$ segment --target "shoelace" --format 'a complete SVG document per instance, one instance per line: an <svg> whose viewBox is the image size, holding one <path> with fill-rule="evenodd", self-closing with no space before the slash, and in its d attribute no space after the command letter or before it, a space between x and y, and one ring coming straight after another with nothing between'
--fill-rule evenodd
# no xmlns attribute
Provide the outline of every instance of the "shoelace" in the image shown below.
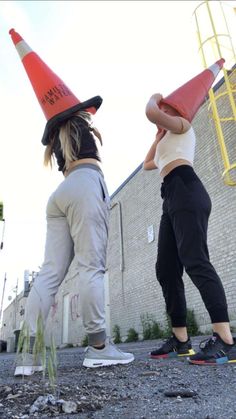
<svg viewBox="0 0 236 419"><path fill-rule="evenodd" d="M107 338L106 341L106 345L111 345L109 346L115 347L115 350L121 353L122 353L122 350L118 348L118 346L114 344L111 338Z"/></svg>

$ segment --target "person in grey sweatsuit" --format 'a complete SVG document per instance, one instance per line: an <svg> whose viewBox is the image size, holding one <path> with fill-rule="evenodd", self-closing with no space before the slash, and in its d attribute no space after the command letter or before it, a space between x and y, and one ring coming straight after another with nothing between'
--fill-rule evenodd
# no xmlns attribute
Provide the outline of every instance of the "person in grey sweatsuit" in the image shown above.
<svg viewBox="0 0 236 419"><path fill-rule="evenodd" d="M104 288L104 279L108 233L109 203L109 197L103 174L100 165L100 158L95 139L98 138L102 144L101 136L98 130L92 126L91 114L85 111L79 111L71 116L55 129L45 150L45 165L51 164L54 155L57 161L58 169L63 172L65 178L49 198L47 206L47 230L44 261L40 271L35 280L27 301L26 308L25 321L29 326L32 337L36 334L37 319L41 313L44 325L60 285L65 277L72 262L76 270L80 307L84 327L88 337L88 346L83 363L84 367L95 367L116 364L123 364L131 362L134 358L132 354L122 352L106 339ZM15 375L30 375L42 369L40 362L36 365L32 355L28 354L25 361L20 358L16 368Z"/></svg>

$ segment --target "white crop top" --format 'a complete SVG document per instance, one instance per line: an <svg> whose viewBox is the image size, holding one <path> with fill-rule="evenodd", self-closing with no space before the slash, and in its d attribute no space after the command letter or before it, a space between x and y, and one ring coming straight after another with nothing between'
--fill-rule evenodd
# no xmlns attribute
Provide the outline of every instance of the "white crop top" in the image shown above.
<svg viewBox="0 0 236 419"><path fill-rule="evenodd" d="M188 161L193 164L195 147L196 140L194 131L192 126L188 131L182 134L176 134L170 131L167 131L164 137L160 141L157 145L154 160L155 163L160 173L164 167L169 163L175 160L179 159L183 159Z"/></svg>

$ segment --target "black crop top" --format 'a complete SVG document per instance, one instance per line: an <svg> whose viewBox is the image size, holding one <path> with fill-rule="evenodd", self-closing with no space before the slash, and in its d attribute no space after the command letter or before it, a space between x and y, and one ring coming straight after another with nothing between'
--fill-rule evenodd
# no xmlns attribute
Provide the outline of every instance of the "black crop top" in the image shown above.
<svg viewBox="0 0 236 419"><path fill-rule="evenodd" d="M74 116L70 119L75 123L76 123L79 130L79 134L81 139L80 145L80 149L77 157L79 161L80 159L91 158L101 161L99 154L93 134L91 130L89 130L89 126L87 122L82 118L78 116ZM55 139L53 149L57 162L59 171L63 171L65 162L60 145L59 135L59 131L60 127L59 126L55 135ZM74 150L76 154L76 150L74 149Z"/></svg>

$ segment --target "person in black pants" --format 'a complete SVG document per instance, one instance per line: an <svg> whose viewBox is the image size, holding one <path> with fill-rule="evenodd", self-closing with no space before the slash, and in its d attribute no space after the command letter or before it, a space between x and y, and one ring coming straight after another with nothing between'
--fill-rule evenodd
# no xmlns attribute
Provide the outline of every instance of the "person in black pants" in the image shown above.
<svg viewBox="0 0 236 419"><path fill-rule="evenodd" d="M207 243L207 235L208 221L211 210L211 200L201 181L194 171L193 166L195 143L195 133L189 121L181 116L177 110L165 103L161 94L153 94L146 105L146 116L158 129L155 140L146 156L143 166L144 170L152 170L158 168L162 178L161 195L163 199L163 211L160 223L158 243L158 253L156 265L156 275L162 289L167 311L171 321L173 334L161 347L151 353L151 358L168 358L178 356L189 356L189 363L214 365L219 363L236 362L236 340L231 334L225 293L220 279L210 261ZM182 278L184 269L198 289L211 319L213 332L213 336L200 346L200 350L196 355L193 350L186 326L186 303L183 279Z"/></svg>

